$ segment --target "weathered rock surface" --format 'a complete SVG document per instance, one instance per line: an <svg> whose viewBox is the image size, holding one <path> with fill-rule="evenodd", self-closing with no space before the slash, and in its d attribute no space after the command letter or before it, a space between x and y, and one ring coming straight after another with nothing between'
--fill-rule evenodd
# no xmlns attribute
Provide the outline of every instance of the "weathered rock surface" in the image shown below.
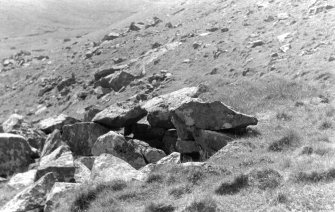
<svg viewBox="0 0 335 212"><path fill-rule="evenodd" d="M183 153L191 153L200 152L201 150L200 146L194 141L188 140L178 140L176 144L176 148L178 152Z"/></svg>
<svg viewBox="0 0 335 212"><path fill-rule="evenodd" d="M130 140L127 142L131 142L134 147L135 147L135 151L141 153L147 162L148 163L154 163L165 157L166 155L163 151L152 147L148 144L142 141L133 139L135 140Z"/></svg>
<svg viewBox="0 0 335 212"><path fill-rule="evenodd" d="M176 143L178 139L178 137L177 130L173 129L169 129L171 130L166 131L162 140L162 144L163 144L162 150L163 150L168 154L176 151Z"/></svg>
<svg viewBox="0 0 335 212"><path fill-rule="evenodd" d="M44 208L44 212L52 212L56 210L60 205L67 201L65 194L66 194L69 192L71 192L78 188L81 185L78 183L68 183L56 182L48 194L46 198L46 202Z"/></svg>
<svg viewBox="0 0 335 212"><path fill-rule="evenodd" d="M65 145L65 143L63 142L61 134L59 130L57 129L52 132L52 133L48 135L43 148L40 155L41 157L41 158L49 154L62 145Z"/></svg>
<svg viewBox="0 0 335 212"><path fill-rule="evenodd" d="M121 180L128 181L137 180L142 181L145 177L143 173L139 171L134 168L129 164L123 160L110 154L103 154L98 157L97 157L95 161L92 169L91 180L98 181L107 182L115 180Z"/></svg>
<svg viewBox="0 0 335 212"><path fill-rule="evenodd" d="M96 157L94 156L81 156L83 157L79 157L75 160L80 162L83 163L90 171L92 168Z"/></svg>
<svg viewBox="0 0 335 212"><path fill-rule="evenodd" d="M119 71L117 72L116 72L100 79L98 84L103 87L113 89L114 91L118 91L122 88L128 86L135 78L135 76L125 71Z"/></svg>
<svg viewBox="0 0 335 212"><path fill-rule="evenodd" d="M53 132L55 129L62 130L62 127L65 125L73 124L79 122L79 120L63 114L60 115L56 117L51 117L43 120L39 122L39 128L43 131L48 134Z"/></svg>
<svg viewBox="0 0 335 212"><path fill-rule="evenodd" d="M200 87L188 87L173 92L156 97L148 101L142 105L142 109L143 108L149 112L147 117L148 121L152 127L158 127L168 129L175 128L171 121L171 111L175 108L181 105L182 102L198 97L201 94L202 90Z"/></svg>
<svg viewBox="0 0 335 212"><path fill-rule="evenodd" d="M125 139L121 134L111 131L110 132L98 138L96 142L92 148L92 154L96 156L98 156L104 153L112 154L112 155L120 158L124 160L130 164L135 168L137 169L146 165L146 163L141 153L136 151L136 147L130 142Z"/></svg>
<svg viewBox="0 0 335 212"><path fill-rule="evenodd" d="M174 152L169 155L163 158L156 162L158 163L155 164L177 164L181 163L181 157L180 153L176 152Z"/></svg>
<svg viewBox="0 0 335 212"><path fill-rule="evenodd" d="M52 172L57 180L57 181L62 182L75 182L74 178L75 170L74 160L71 152L68 147L64 146L61 146L58 148L50 154L42 158L41 159L36 175L35 180L36 181L41 177L47 173Z"/></svg>
<svg viewBox="0 0 335 212"><path fill-rule="evenodd" d="M153 140L157 139L158 140L162 140L166 130L162 128L156 128L152 127L148 124L142 123L136 123L126 128L128 129L124 130L128 132L125 135L133 133L133 138L146 141L149 140Z"/></svg>
<svg viewBox="0 0 335 212"><path fill-rule="evenodd" d="M63 127L63 132L62 137L63 141L69 145L71 150L75 155L86 156L90 156L91 154L91 149L94 144L99 136L100 136L105 134L110 130L105 127L95 123L86 122L82 123L78 123L71 125L67 125Z"/></svg>
<svg viewBox="0 0 335 212"><path fill-rule="evenodd" d="M108 34L103 37L102 41L108 41L113 40L121 36L120 35L120 34L116 32L112 32Z"/></svg>
<svg viewBox="0 0 335 212"><path fill-rule="evenodd" d="M16 175L12 176L8 183L9 186L19 189L22 188L32 185L34 182L35 177L37 170L29 170L29 171L22 173L14 174Z"/></svg>
<svg viewBox="0 0 335 212"><path fill-rule="evenodd" d="M5 133L9 133L11 131L15 129L17 129L21 126L24 121L24 117L21 115L17 114L13 114L4 122L3 122L2 126Z"/></svg>
<svg viewBox="0 0 335 212"><path fill-rule="evenodd" d="M95 71L94 76L94 77L96 81L101 79L102 78L103 78L114 73L123 69L125 69L129 66L125 65L113 65L111 66L105 65L101 67Z"/></svg>
<svg viewBox="0 0 335 212"><path fill-rule="evenodd" d="M46 197L49 192L53 186L56 180L52 173L48 173L41 178L41 179L18 194L1 208L1 211L6 212L22 212L26 211L39 210L43 209L46 199Z"/></svg>
<svg viewBox="0 0 335 212"><path fill-rule="evenodd" d="M96 105L92 105L90 106L85 108L84 118L84 122L91 122L95 115L103 110L102 109L102 108Z"/></svg>
<svg viewBox="0 0 335 212"><path fill-rule="evenodd" d="M173 112L173 117L181 121L188 127L195 127L200 129L211 130L216 131L221 130L238 128L242 128L246 127L250 125L255 125L259 122L255 117L249 116L235 111L221 102L217 101L207 103L201 102L197 100L193 100L182 104L177 108Z"/></svg>
<svg viewBox="0 0 335 212"><path fill-rule="evenodd" d="M0 175L5 175L3 176L9 175L15 172L25 171L30 163L33 162L31 158L32 151L28 143L25 138L19 135L12 134L6 133L0 133Z"/></svg>
<svg viewBox="0 0 335 212"><path fill-rule="evenodd" d="M141 119L147 114L146 110L143 109L139 106L122 108L116 105L111 105L111 106L102 111L96 115L93 119L94 122L101 124L108 127L112 129L116 128L120 128L131 125L135 123Z"/></svg>
<svg viewBox="0 0 335 212"><path fill-rule="evenodd" d="M75 171L74 178L76 183L84 183L89 181L90 179L91 171L86 165L81 162L77 160L74 161Z"/></svg>

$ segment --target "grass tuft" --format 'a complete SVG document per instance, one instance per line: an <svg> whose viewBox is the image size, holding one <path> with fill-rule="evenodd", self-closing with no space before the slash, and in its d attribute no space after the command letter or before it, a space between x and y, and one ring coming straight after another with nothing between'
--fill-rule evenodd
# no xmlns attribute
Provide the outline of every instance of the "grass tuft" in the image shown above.
<svg viewBox="0 0 335 212"><path fill-rule="evenodd" d="M273 151L278 152L287 150L293 148L298 147L300 144L300 138L298 135L295 131L289 130L281 139L273 141L269 146L268 149L269 151Z"/></svg>
<svg viewBox="0 0 335 212"><path fill-rule="evenodd" d="M262 190L270 189L274 189L278 187L281 183L283 179L283 178L278 171L275 170L270 168L262 168L264 169L257 170L253 170L249 175L249 183L252 184Z"/></svg>
<svg viewBox="0 0 335 212"><path fill-rule="evenodd" d="M160 203L149 203L151 204L147 205L144 211L145 212L171 212L175 211L175 207L171 205Z"/></svg>
<svg viewBox="0 0 335 212"><path fill-rule="evenodd" d="M169 195L173 196L175 199L179 199L185 194L191 193L192 192L191 187L192 186L186 185L183 185L173 188L169 191Z"/></svg>
<svg viewBox="0 0 335 212"><path fill-rule="evenodd" d="M220 185L215 191L216 194L221 195L232 195L237 193L244 188L246 188L248 185L248 176L243 174L240 175L234 178L235 179L231 182L225 182Z"/></svg>
<svg viewBox="0 0 335 212"><path fill-rule="evenodd" d="M217 203L214 200L210 199L206 198L208 199L203 199L199 201L194 201L183 211L188 212L216 212L218 209Z"/></svg>
<svg viewBox="0 0 335 212"><path fill-rule="evenodd" d="M164 181L164 177L160 174L150 174L146 180L146 183L162 183Z"/></svg>
<svg viewBox="0 0 335 212"><path fill-rule="evenodd" d="M335 180L335 168L329 168L331 169L320 171L312 171L306 172L302 171L292 175L293 180L298 183L312 183L325 182L329 182Z"/></svg>

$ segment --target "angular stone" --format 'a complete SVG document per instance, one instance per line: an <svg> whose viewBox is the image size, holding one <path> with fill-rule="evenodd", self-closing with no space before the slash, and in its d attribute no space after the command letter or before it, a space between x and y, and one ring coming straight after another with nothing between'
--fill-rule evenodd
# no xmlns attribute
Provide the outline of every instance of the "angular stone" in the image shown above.
<svg viewBox="0 0 335 212"><path fill-rule="evenodd" d="M148 163L154 163L165 157L166 155L164 152L164 151L148 146L150 145L142 141L133 139L135 140L131 140L127 141L133 144L132 145L135 147L135 151L141 153L147 162Z"/></svg>
<svg viewBox="0 0 335 212"><path fill-rule="evenodd" d="M41 157L43 157L49 154L62 145L65 145L65 143L63 142L61 134L59 130L57 129L50 134L48 136L46 140L43 148L41 152Z"/></svg>
<svg viewBox="0 0 335 212"><path fill-rule="evenodd" d="M168 129L175 128L171 121L171 111L175 108L181 105L182 102L198 97L203 91L202 91L201 87L188 87L173 92L156 97L148 101L142 105L142 109L143 108L149 112L147 117L148 121L152 127L156 127Z"/></svg>
<svg viewBox="0 0 335 212"><path fill-rule="evenodd" d="M178 140L176 144L177 151L180 153L196 153L201 151L200 147L199 146L195 141L179 140Z"/></svg>
<svg viewBox="0 0 335 212"><path fill-rule="evenodd" d="M159 160L156 164L177 164L181 163L181 154L177 152L174 152L169 155Z"/></svg>
<svg viewBox="0 0 335 212"><path fill-rule="evenodd" d="M119 158L109 154L103 154L96 158L96 159L92 169L91 180L98 181L107 182L115 180L123 180L127 182L128 181L136 180L143 181L144 177L145 177L143 173L139 171L134 168L129 164L123 160Z"/></svg>
<svg viewBox="0 0 335 212"><path fill-rule="evenodd" d="M201 102L197 100L193 100L185 103L180 106L173 111L173 117L177 119L186 125L186 127L195 127L201 129L217 131L221 130L230 129L244 128L250 125L255 125L259 122L255 117L249 116L235 111L221 102L217 101L207 103Z"/></svg>
<svg viewBox="0 0 335 212"><path fill-rule="evenodd" d="M103 110L102 108L96 105L92 105L90 106L85 108L84 118L84 122L91 122L92 120L95 116L97 114Z"/></svg>
<svg viewBox="0 0 335 212"><path fill-rule="evenodd" d="M158 140L162 140L166 130L162 128L156 128L152 127L148 124L140 123L136 123L128 127L128 129L126 130L129 134L131 133L133 134L133 138L146 141L149 140L153 140L157 139Z"/></svg>
<svg viewBox="0 0 335 212"><path fill-rule="evenodd" d="M29 170L29 171L22 173L14 174L16 175L12 176L8 183L8 185L17 189L19 189L32 185L34 182L35 177L37 170Z"/></svg>
<svg viewBox="0 0 335 212"><path fill-rule="evenodd" d="M24 117L18 114L13 114L4 122L3 122L2 126L5 133L8 133L13 130L16 129L20 128L21 126L24 121Z"/></svg>
<svg viewBox="0 0 335 212"><path fill-rule="evenodd" d="M108 41L113 40L121 36L120 35L120 34L116 32L112 32L108 34L104 36L105 37L101 40L104 41Z"/></svg>
<svg viewBox="0 0 335 212"><path fill-rule="evenodd" d="M63 127L63 131L62 138L66 144L67 143L70 147L71 151L76 155L85 156L90 156L91 154L91 149L94 144L99 136L106 134L109 130L103 126L99 125L99 124L87 122L82 122L84 123L78 123L71 125L67 125Z"/></svg>
<svg viewBox="0 0 335 212"><path fill-rule="evenodd" d="M57 180L57 181L62 182L75 182L74 178L75 170L74 160L71 152L70 152L68 147L61 146L58 148L50 154L42 158L41 159L39 167L38 167L36 175L35 180L36 181L41 177L47 173L52 172Z"/></svg>
<svg viewBox="0 0 335 212"><path fill-rule="evenodd" d="M63 114L62 114L57 117L51 117L43 120L39 122L39 128L43 131L48 134L53 132L55 129L62 130L62 127L65 125L73 124L78 122L80 121L76 119Z"/></svg>
<svg viewBox="0 0 335 212"><path fill-rule="evenodd" d="M113 66L107 65L105 65L101 67L95 71L94 76L94 77L96 81L101 79L102 78L112 74L116 72L127 68L129 66L125 65L111 65Z"/></svg>
<svg viewBox="0 0 335 212"><path fill-rule="evenodd" d="M122 88L128 86L135 78L135 76L127 72L123 71L119 71L102 78L99 82L100 86L113 89L114 91L118 91Z"/></svg>
<svg viewBox="0 0 335 212"><path fill-rule="evenodd" d="M102 111L96 115L93 119L94 122L101 124L108 127L112 129L119 128L120 128L131 125L135 123L141 119L147 114L146 110L142 109L140 106L130 107L125 107L123 108L116 105L111 105L111 106Z"/></svg>
<svg viewBox="0 0 335 212"><path fill-rule="evenodd" d="M85 183L89 181L90 179L91 171L86 165L81 162L77 160L75 160L74 163L75 167L75 171L74 178L76 183Z"/></svg>
<svg viewBox="0 0 335 212"><path fill-rule="evenodd" d="M178 137L177 130L173 129L169 129L171 130L166 131L162 140L163 145L162 150L164 150L165 153L171 153L176 151L176 143L178 139Z"/></svg>
<svg viewBox="0 0 335 212"><path fill-rule="evenodd" d="M137 169L142 167L146 165L145 161L142 154L141 153L136 151L136 147L132 143L127 141L122 135L112 131L110 131L110 132L98 138L96 142L92 148L92 153L93 155L98 156L104 153L112 154L112 155L120 158L124 160L133 166L133 167Z"/></svg>
<svg viewBox="0 0 335 212"><path fill-rule="evenodd" d="M1 208L1 211L6 212L19 212L28 211L39 210L43 209L44 206L46 201L46 197L49 192L53 186L56 180L52 173L48 173L41 178L41 179L25 189L18 194Z"/></svg>
<svg viewBox="0 0 335 212"><path fill-rule="evenodd" d="M83 157L79 157L75 160L83 164L90 170L92 169L94 162L96 157L94 156L81 156Z"/></svg>
<svg viewBox="0 0 335 212"><path fill-rule="evenodd" d="M15 172L19 172L24 171L29 167L27 166L34 161L31 159L32 151L28 143L25 138L19 135L12 134L6 133L0 133L0 176L4 175L5 176L13 174Z"/></svg>
<svg viewBox="0 0 335 212"><path fill-rule="evenodd" d="M56 210L61 205L65 202L68 201L66 195L68 193L73 191L77 189L80 185L79 183L70 183L56 182L48 194L46 198L46 202L44 208L44 212L52 212Z"/></svg>

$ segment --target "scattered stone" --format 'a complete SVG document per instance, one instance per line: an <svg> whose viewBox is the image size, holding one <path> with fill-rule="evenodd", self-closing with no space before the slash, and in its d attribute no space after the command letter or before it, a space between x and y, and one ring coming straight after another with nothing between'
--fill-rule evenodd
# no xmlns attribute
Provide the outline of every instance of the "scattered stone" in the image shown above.
<svg viewBox="0 0 335 212"><path fill-rule="evenodd" d="M138 31L144 28L144 24L132 22L129 27L129 30L132 31Z"/></svg>
<svg viewBox="0 0 335 212"><path fill-rule="evenodd" d="M98 157L97 157L95 161L92 169L91 180L93 180L97 182L109 182L115 180L123 180L127 182L128 181L136 180L143 181L145 175L141 172L132 167L132 166L123 160L119 158L109 154L103 154Z"/></svg>
<svg viewBox="0 0 335 212"><path fill-rule="evenodd" d="M120 37L120 34L116 32L112 32L108 34L103 37L102 41L108 41L113 40Z"/></svg>
<svg viewBox="0 0 335 212"><path fill-rule="evenodd" d="M330 62L335 61L335 56L333 55L329 57L328 60Z"/></svg>
<svg viewBox="0 0 335 212"><path fill-rule="evenodd" d="M108 88L103 88L105 87L98 86L98 87L94 89L94 92L98 99L102 98L104 96L112 91L112 89Z"/></svg>
<svg viewBox="0 0 335 212"><path fill-rule="evenodd" d="M39 122L39 128L43 131L48 134L53 132L55 129L62 130L62 127L65 125L73 124L81 121L71 117L64 114L62 114L56 117L51 117L43 120Z"/></svg>
<svg viewBox="0 0 335 212"><path fill-rule="evenodd" d="M285 53L289 50L291 49L291 45L290 44L286 44L282 46L281 45L280 50L284 53Z"/></svg>
<svg viewBox="0 0 335 212"><path fill-rule="evenodd" d="M194 42L192 46L194 49L199 49L197 48L201 47L202 43L198 42Z"/></svg>
<svg viewBox="0 0 335 212"><path fill-rule="evenodd" d="M120 57L122 58L117 57L112 59L114 63L114 64L118 64L123 62L127 60L125 57Z"/></svg>
<svg viewBox="0 0 335 212"><path fill-rule="evenodd" d="M277 37L278 41L281 43L285 42L287 39L287 38L291 37L291 33L289 32L287 33L282 34L278 36Z"/></svg>
<svg viewBox="0 0 335 212"><path fill-rule="evenodd" d="M92 148L92 154L96 156L99 156L104 153L112 154L112 155L120 158L124 160L137 169L142 167L146 165L146 163L141 152L137 151L136 152L136 147L133 143L126 141L126 140L121 134L111 131L110 132L104 135L99 137L96 142Z"/></svg>
<svg viewBox="0 0 335 212"><path fill-rule="evenodd" d="M264 42L261 40L257 40L250 43L251 48L253 48L264 45Z"/></svg>
<svg viewBox="0 0 335 212"><path fill-rule="evenodd" d="M187 87L174 92L159 96L152 99L143 104L142 106L148 113L147 119L151 126L154 127L169 129L174 128L174 126L171 121L171 110L176 107L177 107L184 101L194 98L198 97L203 91L200 87Z"/></svg>
<svg viewBox="0 0 335 212"><path fill-rule="evenodd" d="M102 78L112 74L116 72L121 70L129 68L128 67L128 65L115 65L111 66L107 65L105 65L101 67L95 71L94 76L95 80L100 80Z"/></svg>
<svg viewBox="0 0 335 212"><path fill-rule="evenodd" d="M95 115L102 111L103 110L102 107L101 107L97 105L92 105L90 106L89 106L85 108L84 119L83 121L86 122L91 122Z"/></svg>
<svg viewBox="0 0 335 212"><path fill-rule="evenodd" d="M145 26L146 30L148 28L157 26L158 24L162 22L162 20L157 17L153 17L152 19L147 21L148 22Z"/></svg>
<svg viewBox="0 0 335 212"><path fill-rule="evenodd" d="M44 212L51 212L56 211L56 210L59 206L60 205L68 201L67 197L66 196L67 193L72 192L80 186L80 184L76 183L70 183L56 182L48 194L46 198L45 206L44 208Z"/></svg>
<svg viewBox="0 0 335 212"><path fill-rule="evenodd" d="M83 122L85 123L78 123L70 125L65 125L63 128L62 140L69 145L72 152L76 155L86 156L90 156L91 154L91 149L94 144L99 136L106 134L106 133L110 130L105 127L95 123Z"/></svg>
<svg viewBox="0 0 335 212"><path fill-rule="evenodd" d="M100 85L105 88L110 88L114 90L115 91L120 91L120 89L129 85L135 78L135 76L127 72L123 71L119 71L109 75L101 79L99 82Z"/></svg>
<svg viewBox="0 0 335 212"><path fill-rule="evenodd" d="M144 117L147 113L145 109L143 109L139 106L122 108L116 105L111 105L111 106L100 112L94 117L92 121L103 125L108 127L112 129L119 128L132 125Z"/></svg>
<svg viewBox="0 0 335 212"><path fill-rule="evenodd" d="M25 189L18 194L1 208L1 211L6 212L18 212L39 210L43 210L43 208L45 204L47 194L48 194L55 183L56 179L52 173L47 173L47 174L43 176L40 180Z"/></svg>
<svg viewBox="0 0 335 212"><path fill-rule="evenodd" d="M158 163L155 164L180 164L181 162L181 154L177 152L174 152L169 155L163 158L156 162Z"/></svg>
<svg viewBox="0 0 335 212"><path fill-rule="evenodd" d="M62 145L66 144L62 141L62 140L60 131L57 129L50 134L48 136L41 152L41 157L43 157L49 154Z"/></svg>
<svg viewBox="0 0 335 212"><path fill-rule="evenodd" d="M8 133L15 129L17 129L21 127L23 122L24 122L24 117L18 114L12 114L2 125L4 132Z"/></svg>
<svg viewBox="0 0 335 212"><path fill-rule="evenodd" d="M133 139L135 140L131 140L128 142L131 142L134 147L136 152L140 152L148 163L154 163L165 157L166 155L163 151L149 146L150 145L142 141Z"/></svg>
<svg viewBox="0 0 335 212"><path fill-rule="evenodd" d="M1 160L0 167L0 176L8 176L16 172L25 171L30 163L33 162L31 157L32 151L26 139L22 136L13 134L5 133L0 133L0 162Z"/></svg>
<svg viewBox="0 0 335 212"><path fill-rule="evenodd" d="M213 27L206 29L206 31L213 32L215 32L219 30L219 28L217 27Z"/></svg>
<svg viewBox="0 0 335 212"><path fill-rule="evenodd" d="M222 27L221 32L228 32L230 30L227 28L223 28Z"/></svg>
<svg viewBox="0 0 335 212"><path fill-rule="evenodd" d="M72 75L72 77L65 79L64 79L56 86L59 92L61 92L63 89L68 87L71 86L71 85L76 83L75 75Z"/></svg>
<svg viewBox="0 0 335 212"><path fill-rule="evenodd" d="M281 13L277 14L278 21L279 20L285 20L289 18L290 17L288 13Z"/></svg>
<svg viewBox="0 0 335 212"><path fill-rule="evenodd" d="M34 182L35 177L37 170L29 170L29 171L22 173L14 174L16 175L12 176L7 185L8 185L14 188L19 189L32 185Z"/></svg>

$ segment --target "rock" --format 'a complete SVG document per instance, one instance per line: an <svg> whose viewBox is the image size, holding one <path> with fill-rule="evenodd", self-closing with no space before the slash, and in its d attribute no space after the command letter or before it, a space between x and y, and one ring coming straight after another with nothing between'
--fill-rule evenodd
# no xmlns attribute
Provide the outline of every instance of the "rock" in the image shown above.
<svg viewBox="0 0 335 212"><path fill-rule="evenodd" d="M98 87L94 89L94 93L97 97L99 99L101 98L112 91L112 89L108 88L104 88L100 86L98 86Z"/></svg>
<svg viewBox="0 0 335 212"><path fill-rule="evenodd" d="M49 154L62 145L65 145L65 143L63 142L61 134L59 130L57 129L50 134L48 136L45 142L45 144L41 152L41 157L43 157Z"/></svg>
<svg viewBox="0 0 335 212"><path fill-rule="evenodd" d="M119 128L120 128L131 125L135 123L141 119L147 114L146 110L142 109L140 106L130 107L125 107L123 108L116 105L111 105L111 106L102 111L96 115L93 119L94 122L101 124L108 127L112 129Z"/></svg>
<svg viewBox="0 0 335 212"><path fill-rule="evenodd" d="M55 129L62 130L62 127L65 125L73 124L78 122L80 121L76 119L71 117L64 114L62 114L57 117L51 117L43 120L39 122L39 128L43 131L48 134L53 132Z"/></svg>
<svg viewBox="0 0 335 212"><path fill-rule="evenodd" d="M15 172L25 171L30 163L33 162L31 158L32 151L26 139L22 136L13 134L5 133L0 133L0 162L1 160L0 167L0 176L7 176L12 174Z"/></svg>
<svg viewBox="0 0 335 212"><path fill-rule="evenodd" d="M125 129L125 133L127 130L127 135L132 133L133 134L133 138L146 141L149 140L162 140L166 130L162 128L156 128L152 127L148 124L144 123L136 123L130 126Z"/></svg>
<svg viewBox="0 0 335 212"><path fill-rule="evenodd" d="M228 142L232 141L233 139L232 137L226 134L218 132L206 130L202 130L198 129L194 131L193 132L193 136L195 139L196 143L200 145L205 155L203 156L206 158L210 157L222 148L228 144Z"/></svg>
<svg viewBox="0 0 335 212"><path fill-rule="evenodd" d="M103 154L98 157L97 157L95 161L92 169L91 180L98 182L102 181L103 182L109 182L115 180L123 180L127 182L130 181L134 180L143 181L145 175L141 172L132 167L132 166L123 160L110 154Z"/></svg>
<svg viewBox="0 0 335 212"><path fill-rule="evenodd" d="M104 41L108 41L113 40L120 37L120 34L116 32L112 32L108 34L104 36L105 37L101 40Z"/></svg>
<svg viewBox="0 0 335 212"><path fill-rule="evenodd" d="M179 153L197 153L201 151L200 147L199 146L195 141L179 140L178 140L176 144L176 148Z"/></svg>
<svg viewBox="0 0 335 212"><path fill-rule="evenodd" d="M116 57L112 59L114 63L114 64L118 64L123 62L127 60L125 57L122 57L118 58L120 57ZM128 68L128 65L127 66Z"/></svg>
<svg viewBox="0 0 335 212"><path fill-rule="evenodd" d="M285 20L289 18L290 17L288 13L281 13L277 14L278 21L279 20Z"/></svg>
<svg viewBox="0 0 335 212"><path fill-rule="evenodd" d="M8 185L14 188L19 189L29 186L35 183L34 182L34 181L37 170L29 170L29 171L22 173L14 174L16 175L12 176L8 183Z"/></svg>
<svg viewBox="0 0 335 212"><path fill-rule="evenodd" d="M201 102L197 100L193 100L184 103L173 111L172 115L174 119L182 122L187 127L194 127L200 129L216 131L230 129L244 128L250 125L255 125L259 122L255 117L249 116L235 111L231 108L223 103L219 101L209 102Z"/></svg>
<svg viewBox="0 0 335 212"><path fill-rule="evenodd" d="M168 154L176 151L176 144L178 137L177 130L173 129L169 129L171 130L166 131L162 140L162 145L163 143L162 151L163 149L165 153L169 153Z"/></svg>
<svg viewBox="0 0 335 212"><path fill-rule="evenodd" d="M122 135L112 131L110 131L110 132L98 138L96 142L92 148L92 154L96 156L98 156L104 153L112 154L112 155L120 158L124 160L137 169L142 167L146 165L146 163L141 152L137 152L136 149L136 145L135 147L133 143L126 141L126 140Z"/></svg>
<svg viewBox="0 0 335 212"><path fill-rule="evenodd" d="M65 88L71 86L71 85L76 83L76 80L74 75L72 75L72 77L65 79L64 79L56 86L59 92L63 90Z"/></svg>
<svg viewBox="0 0 335 212"><path fill-rule="evenodd" d="M142 141L136 140L135 139L133 140L128 141L131 142L134 147L136 152L140 152L148 163L154 163L165 157L166 155L164 152L164 151L148 146L150 145Z"/></svg>
<svg viewBox="0 0 335 212"><path fill-rule="evenodd" d="M143 24L132 22L129 27L129 31L138 31L144 28L144 24Z"/></svg>
<svg viewBox="0 0 335 212"><path fill-rule="evenodd" d="M84 118L84 122L91 122L95 115L103 110L100 106L95 105L91 105L91 106L85 108Z"/></svg>
<svg viewBox="0 0 335 212"><path fill-rule="evenodd" d="M41 178L41 179L25 189L18 194L1 208L1 211L6 212L18 212L38 210L42 210L45 204L46 198L47 195L53 186L56 180L52 173L48 173Z"/></svg>
<svg viewBox="0 0 335 212"><path fill-rule="evenodd" d="M3 122L2 126L5 133L9 133L11 131L15 129L17 129L21 127L23 122L24 122L24 117L18 114L13 114L4 122Z"/></svg>
<svg viewBox="0 0 335 212"><path fill-rule="evenodd" d="M0 133L4 133L4 131L2 125L0 125Z"/></svg>
<svg viewBox="0 0 335 212"><path fill-rule="evenodd" d="M90 180L91 170L84 164L78 160L75 160L74 163L75 167L75 171L74 178L76 183L86 183Z"/></svg>
<svg viewBox="0 0 335 212"><path fill-rule="evenodd" d="M157 17L153 17L152 19L147 21L148 22L145 26L146 30L148 28L157 26L158 24L162 22L162 20Z"/></svg>
<svg viewBox="0 0 335 212"><path fill-rule="evenodd" d="M69 145L71 150L75 155L86 156L90 156L91 154L91 149L99 136L106 134L106 133L110 130L105 127L95 123L85 122L81 123L78 123L70 125L65 125L63 128L62 140Z"/></svg>
<svg viewBox="0 0 335 212"><path fill-rule="evenodd" d="M290 36L291 38L291 33L289 32L287 33L282 34L278 36L277 37L278 41L281 43L285 42Z"/></svg>
<svg viewBox="0 0 335 212"><path fill-rule="evenodd" d="M172 164L170 163L174 164L178 164L181 163L181 157L180 153L176 152L174 152L169 155L163 158L156 162L158 163L155 164Z"/></svg>
<svg viewBox="0 0 335 212"><path fill-rule="evenodd" d="M102 78L99 82L100 86L106 88L110 88L114 90L114 91L118 91L122 88L128 86L135 78L135 76L127 72L123 71L119 71Z"/></svg>
<svg viewBox="0 0 335 212"><path fill-rule="evenodd" d="M142 109L143 108L148 111L147 119L152 127L157 127L167 129L175 128L171 121L171 110L179 106L181 102L195 98L199 96L203 92L201 87L187 87L167 94L156 97L148 101L142 105Z"/></svg>
<svg viewBox="0 0 335 212"><path fill-rule="evenodd" d="M282 46L279 48L283 53L285 53L289 50L291 49L291 45L290 44L286 44Z"/></svg>
<svg viewBox="0 0 335 212"><path fill-rule="evenodd" d="M44 175L49 172L52 172L57 180L57 181L62 182L75 182L74 178L75 170L74 160L71 152L68 147L64 146L61 146L58 148L50 154L42 158L41 159L35 178L35 182L36 181Z"/></svg>
<svg viewBox="0 0 335 212"><path fill-rule="evenodd" d="M44 208L44 212L51 212L56 211L57 208L62 204L68 200L66 196L67 193L72 192L77 189L80 185L79 183L70 183L56 182L48 194L46 198L46 200Z"/></svg>
<svg viewBox="0 0 335 212"><path fill-rule="evenodd" d="M264 42L261 40L257 40L250 43L251 48L255 48L255 47L264 45Z"/></svg>
<svg viewBox="0 0 335 212"><path fill-rule="evenodd" d="M83 156L78 158L75 160L83 164L90 170L92 169L94 162L96 157L94 156Z"/></svg>
<svg viewBox="0 0 335 212"><path fill-rule="evenodd" d="M94 77L96 81L101 79L102 78L112 74L118 71L128 68L128 65L115 65L111 66L109 65L105 65L101 67L95 71L94 76Z"/></svg>

